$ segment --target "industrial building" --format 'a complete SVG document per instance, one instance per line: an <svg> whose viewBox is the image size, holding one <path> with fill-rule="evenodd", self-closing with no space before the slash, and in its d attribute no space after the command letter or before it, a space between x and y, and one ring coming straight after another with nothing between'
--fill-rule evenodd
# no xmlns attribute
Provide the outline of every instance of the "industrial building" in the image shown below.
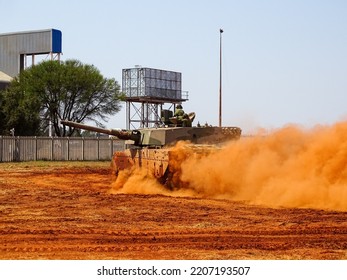
<svg viewBox="0 0 347 280"><path fill-rule="evenodd" d="M6 88L11 81L12 79L13 78L9 76L1 71L0 72L0 90L2 90Z"/></svg>
<svg viewBox="0 0 347 280"><path fill-rule="evenodd" d="M0 71L11 77L17 76L21 70L25 69L28 64L35 65L35 56L47 54L51 60L55 59L60 60L60 55L62 52L62 32L56 29L47 29L45 30L41 30L10 33L0 34Z"/></svg>

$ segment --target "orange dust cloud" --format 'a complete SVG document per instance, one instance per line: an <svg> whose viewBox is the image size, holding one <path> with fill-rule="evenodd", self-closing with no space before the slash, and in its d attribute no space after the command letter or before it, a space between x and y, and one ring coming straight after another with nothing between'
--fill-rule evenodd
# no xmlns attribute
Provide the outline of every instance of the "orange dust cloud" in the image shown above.
<svg viewBox="0 0 347 280"><path fill-rule="evenodd" d="M111 189L111 193L116 194L121 193L136 194L164 194L169 192L153 178L151 176L147 176L147 171L144 169L138 169L134 168L129 170L121 170L118 175L116 179L112 184Z"/></svg>
<svg viewBox="0 0 347 280"><path fill-rule="evenodd" d="M274 207L282 206L287 207L306 207L347 211L347 123L338 123L328 127L318 126L308 131L292 126L285 127L265 136L259 136L244 138L230 143L222 149L202 158L197 159L190 157L182 163L182 168L181 180L198 193L208 197L228 198L238 200L244 200L252 203L266 205Z"/></svg>
<svg viewBox="0 0 347 280"><path fill-rule="evenodd" d="M242 137L238 140L232 141L222 148L210 148L206 149L202 146L189 149L184 143L179 143L173 148L170 154L170 169L175 173L172 178L174 191L170 191L158 183L155 179L148 176L145 169L140 170L122 171L113 185L112 193L128 193L159 194L177 196L189 196L230 199L274 207L303 207L347 211L347 122L342 122L331 126L318 126L308 131L295 126L288 126L264 135L249 137Z"/></svg>

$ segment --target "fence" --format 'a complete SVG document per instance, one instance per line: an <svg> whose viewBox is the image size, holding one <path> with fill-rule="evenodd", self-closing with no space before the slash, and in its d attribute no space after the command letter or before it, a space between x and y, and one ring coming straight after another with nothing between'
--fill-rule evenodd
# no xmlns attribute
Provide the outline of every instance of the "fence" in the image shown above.
<svg viewBox="0 0 347 280"><path fill-rule="evenodd" d="M20 137L0 136L0 162L23 161L49 160L56 161L61 161L74 160L78 161L93 160L110 160L114 152L118 150L124 150L125 146L124 141L110 138L78 138L38 137Z"/></svg>

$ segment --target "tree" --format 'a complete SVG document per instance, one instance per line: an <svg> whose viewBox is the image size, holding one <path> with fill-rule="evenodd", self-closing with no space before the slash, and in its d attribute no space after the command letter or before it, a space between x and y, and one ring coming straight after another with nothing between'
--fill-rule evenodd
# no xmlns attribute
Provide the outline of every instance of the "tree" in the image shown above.
<svg viewBox="0 0 347 280"><path fill-rule="evenodd" d="M2 101L0 105L0 109L2 117L2 134L9 135L11 129L15 129L16 135L38 135L40 127L40 116L39 118L40 105L37 97L33 96L26 95L20 84L17 78L12 81L11 87L11 91L9 88L2 92Z"/></svg>
<svg viewBox="0 0 347 280"><path fill-rule="evenodd" d="M101 126L100 120L107 121L109 116L118 112L121 108L120 103L123 97L121 93L119 84L113 79L107 79L102 76L97 68L92 65L83 64L79 61L75 60L68 60L64 62L54 61L46 61L41 63L21 72L18 78L14 78L5 94L3 107L6 117L6 123L8 127L12 126L16 129L16 133L22 135L37 135L47 131L49 125L52 125L57 136L71 136L74 132L75 128L69 128L60 125L60 120L65 119L77 122L93 121L96 125Z"/></svg>

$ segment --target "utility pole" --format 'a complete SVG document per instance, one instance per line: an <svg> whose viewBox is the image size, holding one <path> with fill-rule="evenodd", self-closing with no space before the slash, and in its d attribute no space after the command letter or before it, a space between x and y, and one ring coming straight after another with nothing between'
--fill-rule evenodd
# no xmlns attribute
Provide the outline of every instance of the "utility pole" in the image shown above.
<svg viewBox="0 0 347 280"><path fill-rule="evenodd" d="M222 125L222 33L224 32L223 29L220 29L220 69L219 86L219 127L223 126Z"/></svg>

